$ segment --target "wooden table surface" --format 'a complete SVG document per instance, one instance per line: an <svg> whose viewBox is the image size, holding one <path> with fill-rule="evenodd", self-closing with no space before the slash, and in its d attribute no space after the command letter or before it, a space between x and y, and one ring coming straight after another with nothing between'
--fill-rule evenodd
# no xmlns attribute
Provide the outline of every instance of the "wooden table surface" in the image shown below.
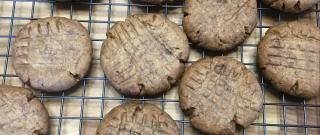
<svg viewBox="0 0 320 135"><path fill-rule="evenodd" d="M82 2L67 3L51 1L44 1L34 2L31 0L18 1L0 0L0 79L2 84L28 87L23 84L16 75L12 67L12 63L10 54L11 50L11 43L15 40L14 36L21 27L32 19L53 16L63 16L77 20L87 27L91 35L94 51L91 69L86 78L77 86L63 93L42 93L36 92L47 108L50 115L50 134L73 135L81 134L84 135L94 135L97 127L103 116L114 107L122 103L125 98L116 92L110 85L106 79L100 66L99 54L102 42L106 38L105 34L110 26L115 22L124 20L129 14L154 13L158 13L167 14L168 18L181 26L183 15L183 2L167 6L165 4L161 7L142 5L128 4L128 0L97 0L90 4L85 0ZM287 135L320 135L320 98L309 100L298 99L279 92L270 86L256 70L256 47L260 40L268 28L281 22L293 20L309 21L310 25L317 25L319 14L316 9L297 15L285 14L268 8L264 5L258 4L259 21L255 30L242 46L232 52L226 53L212 53L201 49L193 48L192 49L189 61L191 63L205 56L215 56L222 55L231 57L240 61L245 64L250 69L256 72L260 81L265 83L264 88L264 94L265 104L258 119L250 127L245 130L239 128L239 134L256 135L284 135L287 131ZM177 85L169 91L156 99L145 98L144 101L154 103L170 114L173 119L177 120L177 123L181 129L181 134L188 135L198 135L199 133L190 127L188 122L188 118L183 115L179 107L177 89Z"/></svg>

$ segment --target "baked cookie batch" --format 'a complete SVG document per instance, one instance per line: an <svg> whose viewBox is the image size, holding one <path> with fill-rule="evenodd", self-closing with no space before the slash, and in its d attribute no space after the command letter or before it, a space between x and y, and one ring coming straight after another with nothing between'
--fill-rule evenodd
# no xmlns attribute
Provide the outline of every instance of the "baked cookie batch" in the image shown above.
<svg viewBox="0 0 320 135"><path fill-rule="evenodd" d="M257 0L185 0L185 15L183 23L183 30L164 16L157 14L131 15L126 20L115 23L107 33L107 38L102 44L100 56L101 66L111 85L121 94L132 97L149 96L153 97L163 93L179 82L179 97L181 109L190 119L192 125L201 132L212 135L235 135L237 125L245 128L257 119L263 102L262 91L257 76L239 61L224 56L203 58L194 63L185 70L185 64L188 59L190 49L188 39L195 45L211 51L229 51L235 48L247 39L257 24ZM78 83L86 74L90 67L92 56L92 46L89 34L79 22L61 17L49 17L33 21L25 25L19 32L13 45L13 65L16 73L23 82L34 89L49 92L55 92L68 90ZM274 26L268 30L258 46L257 61L259 69L270 82L274 88L291 95L304 98L310 98L320 95L320 32L318 28L306 22L293 21ZM165 112L153 104L130 101L112 109L106 116L97 130L96 135L179 135L179 129L175 121ZM30 90L12 86L0 86L0 134L17 135L35 135L46 134L49 129L49 123L48 112L39 100L35 98ZM283 12L298 13L305 11L315 5L319 0L296 1L292 0L262 0L268 5ZM177 2L174 0L134 0L138 2L147 2L153 4L159 4Z"/></svg>

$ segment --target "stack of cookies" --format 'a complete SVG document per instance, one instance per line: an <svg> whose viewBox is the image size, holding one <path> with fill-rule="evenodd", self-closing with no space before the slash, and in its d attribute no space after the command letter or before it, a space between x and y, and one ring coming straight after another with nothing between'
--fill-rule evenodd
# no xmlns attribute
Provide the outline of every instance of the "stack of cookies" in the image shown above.
<svg viewBox="0 0 320 135"><path fill-rule="evenodd" d="M185 64L188 60L190 49L188 39L195 45L211 51L231 51L245 41L253 31L257 23L257 0L185 0L185 15L183 23L183 30L164 16L157 14L131 15L126 20L115 23L107 33L107 38L102 45L100 58L102 68L110 83L119 93L131 97L155 97L167 91L179 81L179 91L180 107L190 119L192 125L201 132L212 135L235 135L237 126L247 127L257 118L263 103L262 93L259 82L255 74L239 61L226 57L211 57L200 59L185 70ZM90 67L92 56L92 47L88 32L79 22L61 17L48 17L27 23L19 32L13 45L13 65L16 73L24 83L34 89L49 92L56 92L68 90L77 84L86 74ZM304 98L311 98L320 94L320 32L318 28L305 22L294 21L275 26L269 29L259 44L258 49L258 64L263 74L275 88L291 95ZM130 101L111 110L106 116L97 130L96 135L179 135L179 129L174 120L165 112L154 105L147 103L142 104ZM11 86L0 86L0 119L5 121L0 122L0 134L18 135L23 134L46 134L48 130L48 114L45 108L38 99L34 97L30 90ZM283 12L300 13L310 8L320 0L299 1L295 2L291 0L263 0L268 5ZM135 0L139 2L145 2L154 4L172 3L176 0ZM13 114L6 118L7 113Z"/></svg>

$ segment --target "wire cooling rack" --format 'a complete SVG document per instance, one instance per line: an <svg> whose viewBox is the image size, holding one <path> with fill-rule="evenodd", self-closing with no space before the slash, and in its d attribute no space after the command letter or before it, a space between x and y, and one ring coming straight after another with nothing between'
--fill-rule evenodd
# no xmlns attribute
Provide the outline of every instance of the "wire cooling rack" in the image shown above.
<svg viewBox="0 0 320 135"><path fill-rule="evenodd" d="M137 99L128 98L120 95L109 84L101 69L99 56L101 44L106 37L105 34L110 27L117 21L124 20L129 14L154 13L160 13L165 15L180 26L183 18L183 2L168 5L166 4L160 6L145 4L137 4L127 0L86 0L70 2L63 2L40 0L0 0L0 67L0 77L2 84L29 87L22 83L16 75L12 67L11 54L12 43L18 30L25 24L33 20L44 17L55 16L62 16L76 20L86 26L91 37L94 49L94 57L91 69L87 76L80 81L79 85L66 92L54 93L42 93L36 92L37 96L45 105L49 111L50 119L50 135L94 135L97 127L104 115L114 107L128 100L137 100L143 102L151 102L170 114L175 119L181 130L181 135L202 135L198 132L191 128L189 120L180 111L177 92L177 85L168 92L157 98L151 98L145 97ZM319 25L319 11L317 5L313 10L303 14L295 15L285 14L266 7L258 0L258 14L259 21L255 30L245 43L230 53L216 54L197 48L193 48L189 59L186 65L190 65L193 62L203 57L210 56L223 55L234 58L240 61L248 67L256 72L260 80L264 96L264 103L259 118L251 126L246 129L238 128L238 134L249 135L320 135L320 99L306 100L292 97L279 92L273 89L256 70L256 46L268 28L280 22L292 20L309 20L310 24Z"/></svg>

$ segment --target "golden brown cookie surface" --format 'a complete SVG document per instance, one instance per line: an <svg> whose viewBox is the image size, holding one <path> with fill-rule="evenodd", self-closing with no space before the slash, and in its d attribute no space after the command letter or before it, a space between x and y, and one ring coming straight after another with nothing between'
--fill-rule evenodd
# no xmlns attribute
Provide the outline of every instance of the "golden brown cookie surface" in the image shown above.
<svg viewBox="0 0 320 135"><path fill-rule="evenodd" d="M165 112L164 112L154 105L147 103L145 103L142 105L136 102L128 102L114 108L107 114L97 130L97 135L121 135L125 134L136 135L179 135L179 129L177 126L175 121Z"/></svg>
<svg viewBox="0 0 320 135"><path fill-rule="evenodd" d="M48 113L46 109L43 105L37 98L33 96L32 92L27 89L18 87L1 85L0 88L0 135L43 135L48 133L49 124L49 120Z"/></svg>
<svg viewBox="0 0 320 135"><path fill-rule="evenodd" d="M234 48L243 42L251 33L254 29L257 23L257 5L256 0L186 0L184 9L185 15L183 22L183 27L190 40L197 45L204 48L215 51L224 51L229 50Z"/></svg>
<svg viewBox="0 0 320 135"><path fill-rule="evenodd" d="M299 13L311 8L319 2L320 2L319 0L263 0L264 3L271 6L271 7L281 11L292 13Z"/></svg>
<svg viewBox="0 0 320 135"><path fill-rule="evenodd" d="M25 83L36 89L52 92L60 91L68 89L73 86L83 78L90 67L92 55L92 47L89 35L84 27L78 22L62 17L48 17L31 22L23 27L19 32L13 46L13 65L16 72L20 79Z"/></svg>
<svg viewBox="0 0 320 135"><path fill-rule="evenodd" d="M184 70L184 64L183 62L187 60L189 53L189 47L187 38L183 31L174 23L163 16L155 14L149 14L145 15L134 15L127 18L126 21L117 23L107 32L107 40L103 43L101 51L101 65L107 77L114 88L122 94L133 96L157 95L169 89L181 76Z"/></svg>
<svg viewBox="0 0 320 135"><path fill-rule="evenodd" d="M258 60L259 66L265 76L271 83L277 89L292 95L299 97L303 97L308 98L318 96L320 92L320 33L319 28L307 22L301 22L293 21L295 22L284 23L273 27L269 29L266 33L265 37L260 41L258 49Z"/></svg>
<svg viewBox="0 0 320 135"><path fill-rule="evenodd" d="M216 57L212 58L206 58L196 62L189 67L183 76L179 89L179 93L180 105L182 109L189 117L192 125L204 133L216 135L226 135L235 134L236 124L246 127L252 123L257 118L263 102L262 99L262 92L259 84L254 74L238 61L225 57Z"/></svg>

